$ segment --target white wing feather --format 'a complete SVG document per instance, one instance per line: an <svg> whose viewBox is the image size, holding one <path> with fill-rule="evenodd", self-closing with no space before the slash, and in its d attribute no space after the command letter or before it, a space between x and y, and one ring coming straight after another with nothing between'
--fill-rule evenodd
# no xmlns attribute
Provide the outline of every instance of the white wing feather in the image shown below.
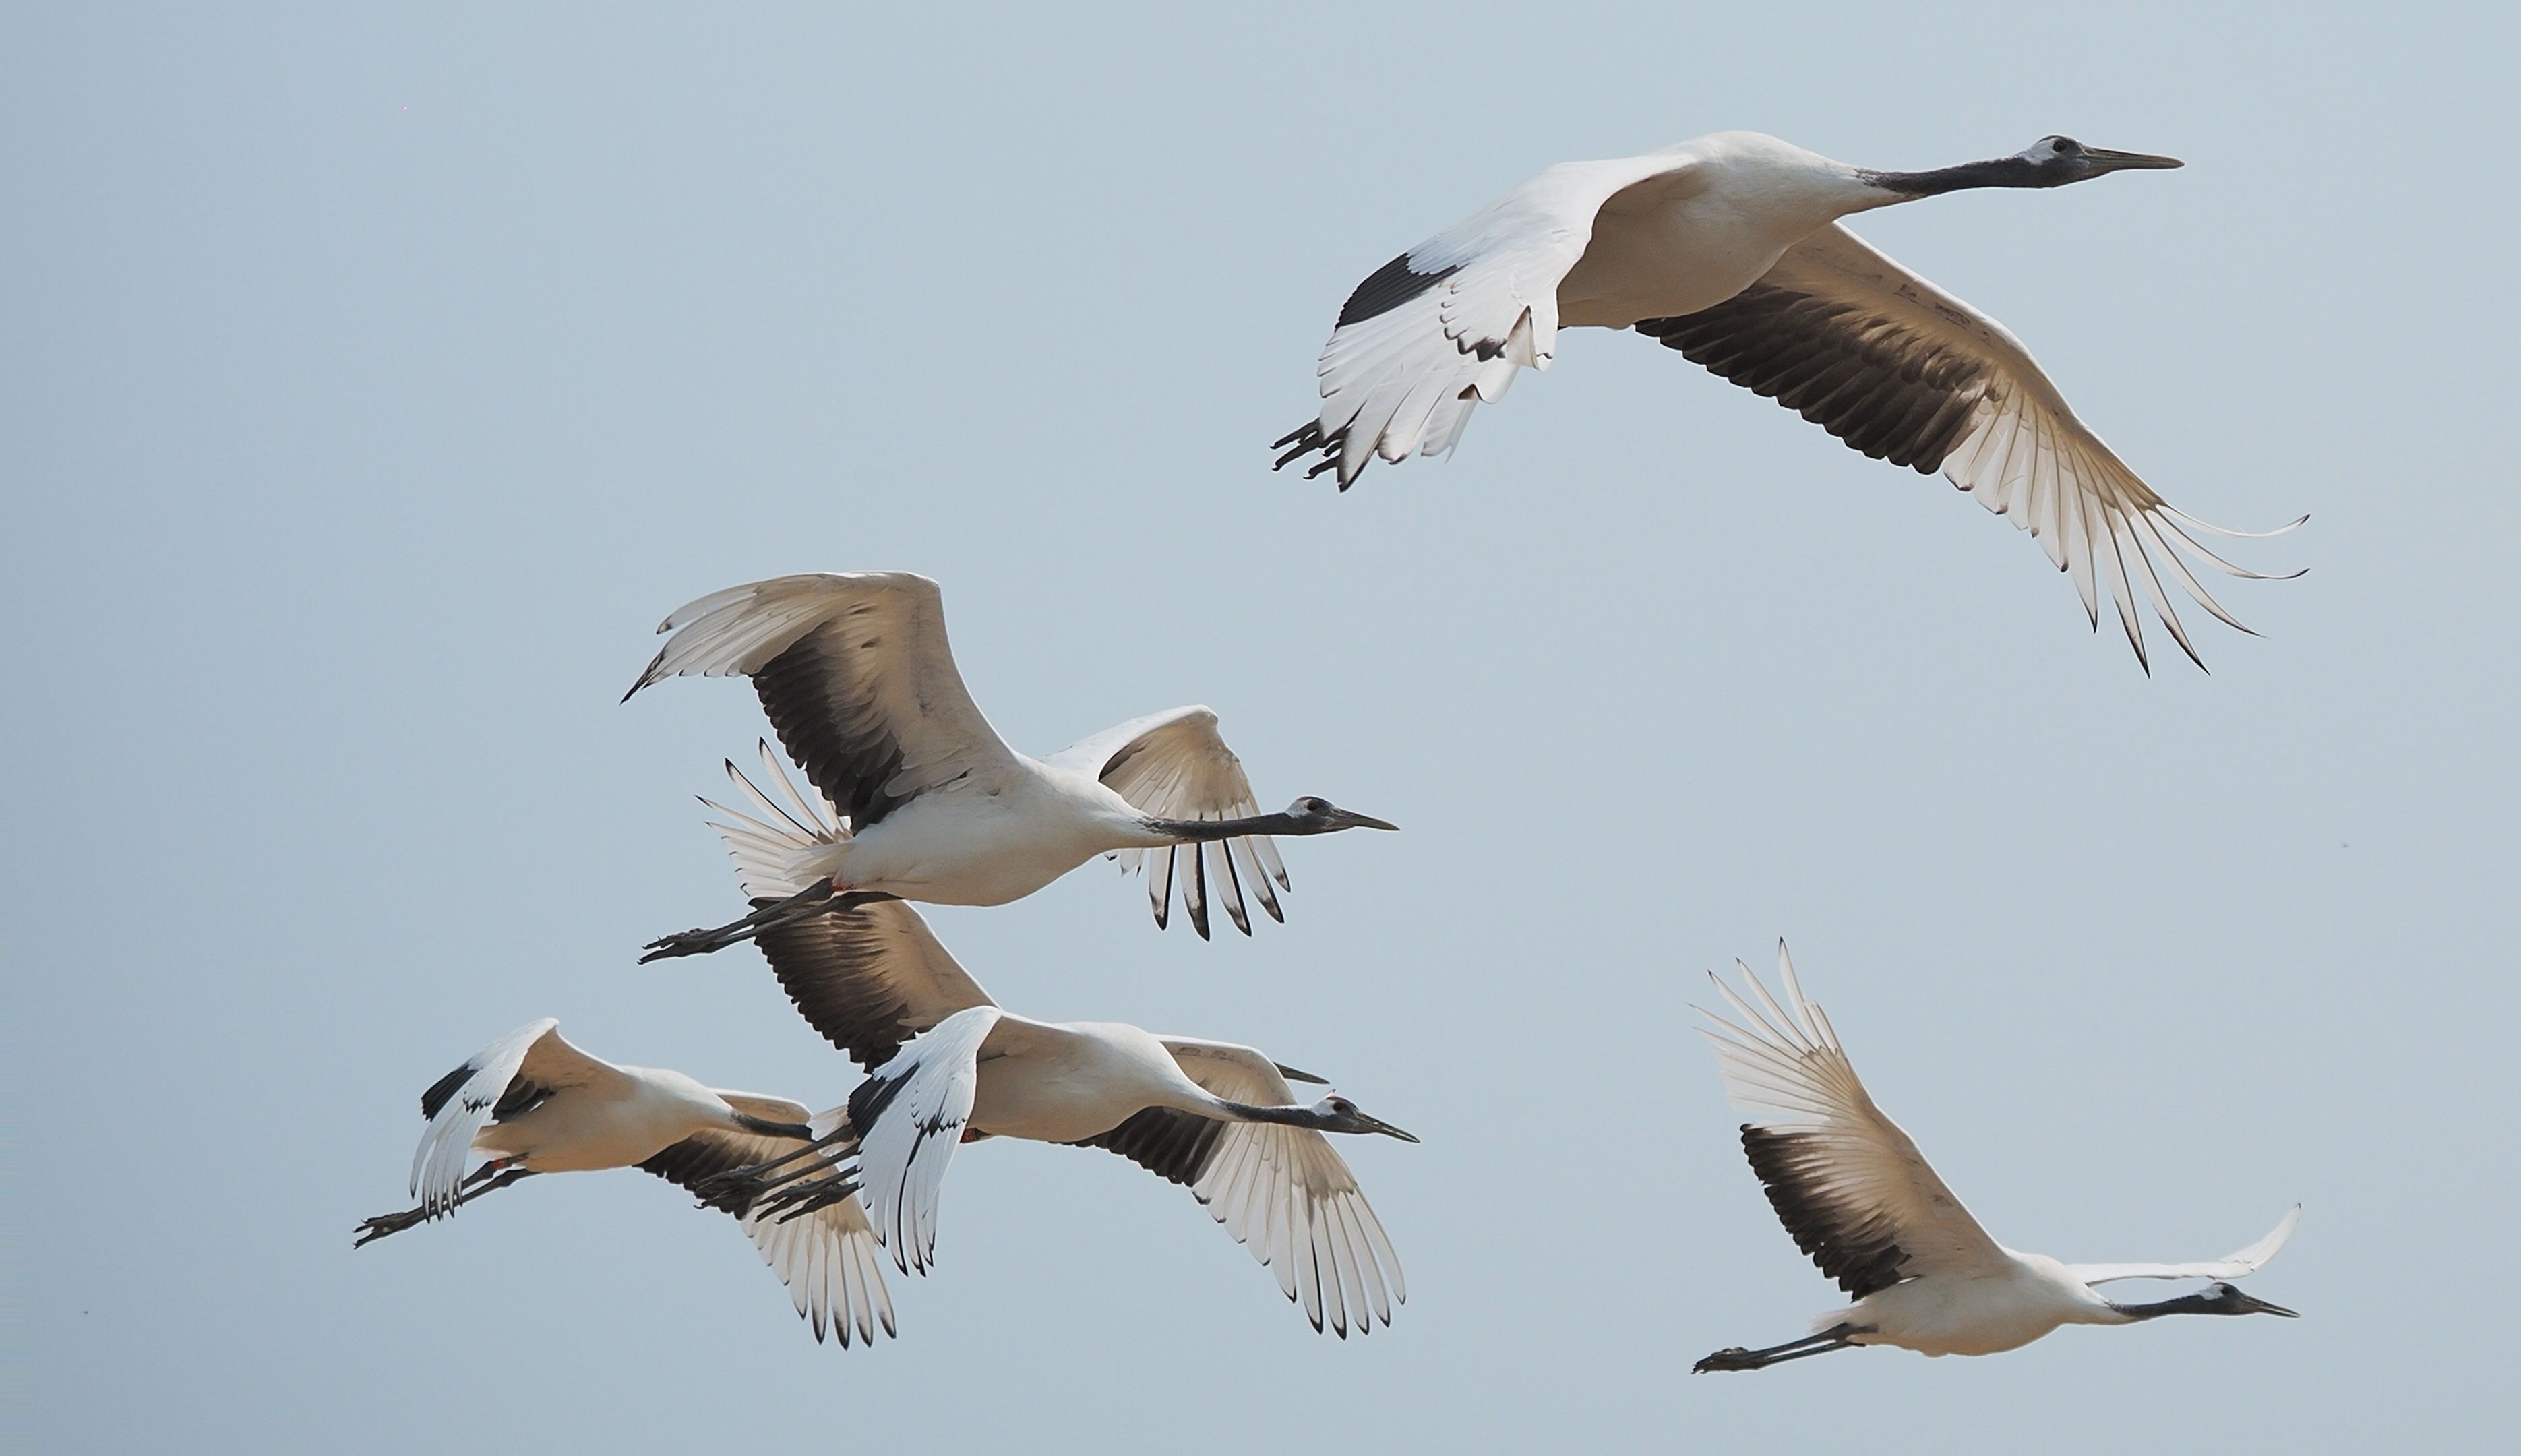
<svg viewBox="0 0 2521 1456"><path fill-rule="evenodd" d="M845 1349L850 1345L852 1331L860 1342L872 1343L878 1324L889 1337L896 1333L895 1318L877 1256L879 1241L861 1204L852 1197L785 1222L775 1213L745 1216L743 1226L766 1263L789 1290L798 1314L809 1322L819 1342L829 1327ZM846 1120L846 1109L834 1109L811 1118L816 1136L827 1136Z"/></svg>
<svg viewBox="0 0 2521 1456"><path fill-rule="evenodd" d="M446 1098L429 1123L415 1152L410 1189L433 1215L449 1209L460 1188L475 1141L512 1081L522 1072L554 1092L625 1080L618 1069L575 1048L556 1034L557 1019L545 1018L511 1031L479 1052L464 1065L471 1074Z"/></svg>
<svg viewBox="0 0 2521 1456"><path fill-rule="evenodd" d="M1300 1302L1316 1331L1327 1328L1344 1338L1352 1324L1361 1334L1391 1322L1393 1306L1405 1300L1405 1281L1396 1251L1352 1172L1325 1135L1311 1129L1267 1123L1236 1123L1227 1125L1191 1190L1220 1225L1276 1275L1283 1294ZM1254 1048L1191 1038L1160 1037L1187 1076L1220 1097L1257 1106L1292 1106L1298 1099L1274 1064Z"/></svg>
<svg viewBox="0 0 2521 1456"><path fill-rule="evenodd" d="M1196 820L1250 817L1260 811L1239 759L1216 732L1216 715L1205 705L1188 705L1141 717L1103 731L1047 757L1045 763L1098 779L1141 812L1154 817ZM1270 917L1283 923L1283 913L1270 883L1292 887L1270 837L1246 836L1223 842L1114 853L1124 872L1144 865L1154 917L1161 928L1168 922L1171 885L1181 883L1184 903L1202 936L1207 935L1207 894L1212 884L1236 928L1251 933L1244 897L1248 887Z"/></svg>
<svg viewBox="0 0 2521 1456"><path fill-rule="evenodd" d="M978 1084L977 1061L981 1046L1004 1015L994 1006L980 1006L958 1012L907 1043L894 1059L870 1076L873 1083L899 1083L868 1125L859 1127L862 1193L878 1240L891 1247L898 1269L925 1271L931 1265L941 1181L973 1110Z"/></svg>
<svg viewBox="0 0 2521 1456"><path fill-rule="evenodd" d="M845 620L863 630L827 668L839 675L827 684L837 711L857 732L876 731L898 756L897 768L883 790L896 798L977 768L1013 766L1014 755L973 702L954 662L944 627L941 594L935 580L907 572L795 574L730 588L693 601L666 617L657 630L673 633L631 688L631 694L673 675L752 675L817 629Z"/></svg>
<svg viewBox="0 0 2521 1456"><path fill-rule="evenodd" d="M1983 389L1961 438L1941 464L1951 483L2039 540L2055 566L2072 574L2090 620L2098 625L2097 578L2105 578L2124 631L2141 660L2146 656L2137 604L2138 593L2191 660L2198 657L2160 580L2165 572L2199 606L2230 626L2248 631L2217 602L2181 560L2182 551L2225 573L2249 579L2278 579L2232 565L2201 544L2186 527L2227 535L2241 534L2196 521L2165 503L2078 417L2024 344L2001 324L1886 256L1840 224L1830 224L1793 246L1760 283L1850 306L1877 341L1902 334L1906 350L1963 354L1985 370Z"/></svg>
<svg viewBox="0 0 2521 1456"><path fill-rule="evenodd" d="M2273 1257L2291 1236L2299 1220L2301 1208L2297 1204L2269 1233L2251 1245L2221 1259L2183 1263L2068 1264L2068 1272L2088 1286L2125 1279L2239 1279L2252 1273Z"/></svg>
<svg viewBox="0 0 2521 1456"><path fill-rule="evenodd" d="M1445 275L1398 306L1336 328L1317 362L1322 403L1316 426L1344 489L1375 456L1396 463L1412 453L1441 454L1456 444L1476 404L1500 400L1518 369L1546 370L1556 347L1559 285L1585 251L1599 208L1612 195L1648 178L1683 170L1700 160L1692 152L1678 149L1637 158L1557 164L1533 177L1464 222L1420 244L1403 255L1412 273Z"/></svg>
<svg viewBox="0 0 2521 1456"><path fill-rule="evenodd" d="M1760 1117L1762 1126L1811 1137L1825 1154L1826 1177L1806 1194L1826 1203L1832 1223L1847 1228L1892 1227L1908 1274L1995 1275L2010 1267L2006 1255L1931 1168L1910 1139L1872 1103L1819 1007L1804 996L1782 941L1778 960L1787 1001L1782 1006L1747 967L1736 962L1758 1006L1712 974L1710 979L1742 1019L1738 1023L1700 1008L1714 1026L1700 1028L1716 1046L1728 1098L1735 1106Z"/></svg>

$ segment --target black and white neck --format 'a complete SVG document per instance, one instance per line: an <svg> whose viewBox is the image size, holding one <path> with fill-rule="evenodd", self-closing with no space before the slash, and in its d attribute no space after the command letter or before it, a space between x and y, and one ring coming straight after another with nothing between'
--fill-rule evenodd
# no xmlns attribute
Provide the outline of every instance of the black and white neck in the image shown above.
<svg viewBox="0 0 2521 1456"><path fill-rule="evenodd" d="M1411 1143L1419 1141L1414 1135L1363 1113L1345 1097L1332 1095L1311 1106L1260 1106L1216 1098L1212 1105L1214 1113L1234 1120L1294 1126L1316 1131L1358 1134L1377 1133Z"/></svg>
<svg viewBox="0 0 2521 1456"><path fill-rule="evenodd" d="M2263 1313L2291 1318L2298 1317L2295 1311L2259 1299L2228 1284L2219 1282L2205 1291L2159 1301L2128 1303L2111 1300L2105 1301L2113 1312L2127 1321L2140 1321L2168 1315L2187 1314L2236 1315Z"/></svg>
<svg viewBox="0 0 2521 1456"><path fill-rule="evenodd" d="M1196 842L1219 841L1257 835L1281 836L1312 836L1355 828L1397 830L1394 824L1342 808L1322 798L1310 796L1297 799L1286 811L1226 819L1177 819L1142 815L1140 826L1166 842Z"/></svg>
<svg viewBox="0 0 2521 1456"><path fill-rule="evenodd" d="M2183 165L2176 159L2086 147L2068 137L2047 136L2017 155L1922 171L1859 170L1859 176L1867 185L1903 201L1965 190L1991 188L2053 188L2126 169L2169 169Z"/></svg>

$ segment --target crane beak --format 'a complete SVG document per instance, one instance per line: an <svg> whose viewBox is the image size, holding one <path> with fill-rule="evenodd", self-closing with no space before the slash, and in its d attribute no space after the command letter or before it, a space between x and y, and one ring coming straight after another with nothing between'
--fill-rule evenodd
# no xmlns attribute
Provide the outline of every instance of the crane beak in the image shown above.
<svg viewBox="0 0 2521 1456"><path fill-rule="evenodd" d="M1414 1144L1420 1141L1415 1135L1360 1112L1354 1115L1360 1131L1378 1133Z"/></svg>
<svg viewBox="0 0 2521 1456"><path fill-rule="evenodd" d="M2090 166L2095 174L2126 169L2176 169L2185 165L2180 159L2167 157L2087 147L2081 154L2082 159Z"/></svg>
<svg viewBox="0 0 2521 1456"><path fill-rule="evenodd" d="M2300 1318L2296 1311L2255 1297L2236 1289L2232 1293L2239 1313L2265 1313L2289 1318Z"/></svg>
<svg viewBox="0 0 2521 1456"><path fill-rule="evenodd" d="M1370 816L1344 809L1334 809L1331 816L1336 827L1341 829L1353 828L1365 828L1397 832L1398 825Z"/></svg>

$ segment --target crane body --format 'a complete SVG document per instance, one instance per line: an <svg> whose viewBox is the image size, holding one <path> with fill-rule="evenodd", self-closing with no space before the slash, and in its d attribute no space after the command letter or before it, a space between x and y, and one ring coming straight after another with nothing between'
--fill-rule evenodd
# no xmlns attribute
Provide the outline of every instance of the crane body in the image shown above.
<svg viewBox="0 0 2521 1456"><path fill-rule="evenodd" d="M990 906L1025 897L1100 853L1143 864L1157 926L1167 925L1175 880L1195 931L1206 939L1212 887L1236 928L1250 934L1247 892L1273 918L1284 919L1275 890L1292 887L1271 838L1395 826L1307 795L1277 814L1260 814L1239 760L1216 734L1215 712L1191 705L1124 722L1040 760L1009 749L973 702L950 654L937 583L908 572L786 576L705 596L668 616L658 630L673 633L624 698L672 675L749 676L785 751L849 824L848 837L799 846L788 878L803 882L794 895L724 926L660 937L647 959L710 952L759 933L766 925L885 898Z"/></svg>
<svg viewBox="0 0 2521 1456"><path fill-rule="evenodd" d="M2242 578L2262 578L2205 547L2196 532L2241 536L2172 508L2085 425L2020 341L2000 324L1876 250L1841 224L1852 214L1969 188L2054 188L2125 170L2178 167L2177 160L2046 137L2013 156L1912 173L1856 167L1760 133L1709 134L1639 157L1556 164L1469 218L1392 259L1352 293L1317 362L1319 411L1276 441L1278 468L1306 459L1347 490L1372 461L1450 453L1479 405L1500 401L1520 370L1548 368L1564 328L1630 329L1800 414L1865 455L1947 478L2034 536L2074 582L2095 629L2105 592L2140 663L2149 664L2138 604L2147 605L2187 656L2198 657L2164 581L2229 625L2240 626L2194 576L2183 557Z"/></svg>
<svg viewBox="0 0 2521 1456"><path fill-rule="evenodd" d="M1781 1001L1744 966L1742 991L1710 975L1736 1017L1704 1012L1730 1100L1762 1117L1741 1127L1744 1150L1778 1217L1802 1250L1856 1301L1814 1318L1811 1337L1763 1349L1728 1347L1698 1361L1695 1372L1751 1370L1853 1346L1885 1344L1934 1355L1984 1355L2018 1348L2068 1324L2124 1325L2171 1314L2294 1314L2224 1283L2257 1271L2287 1242L2299 1218L2299 1205L2260 1241L2221 1259L2188 1263L2073 1264L1997 1246L1929 1165L1907 1135L1873 1104L1820 1008L1806 997L1780 941ZM2131 1278L2216 1280L2208 1291L2160 1301L2128 1304L2105 1297L2096 1286Z"/></svg>

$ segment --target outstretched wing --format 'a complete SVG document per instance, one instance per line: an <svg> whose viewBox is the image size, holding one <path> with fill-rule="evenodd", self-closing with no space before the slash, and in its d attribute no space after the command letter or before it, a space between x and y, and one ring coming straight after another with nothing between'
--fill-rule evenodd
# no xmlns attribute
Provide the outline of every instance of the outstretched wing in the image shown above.
<svg viewBox="0 0 2521 1456"><path fill-rule="evenodd" d="M1782 1007L1747 967L1737 963L1757 1006L1711 973L1710 979L1744 1021L1737 1023L1701 1009L1714 1026L1700 1028L1715 1043L1729 1101L1765 1118L1741 1127L1745 1151L1779 1218L1802 1250L1851 1296L1858 1298L1916 1275L1994 1276L2008 1268L2006 1256L1931 1168L1910 1139L1871 1102L1819 1007L1804 997L1782 941L1778 959L1787 1002Z"/></svg>
<svg viewBox="0 0 2521 1456"><path fill-rule="evenodd" d="M1145 815L1161 818L1197 820L1251 817L1260 812L1239 759L1217 735L1215 714L1206 706L1190 705L1145 716L1104 731L1048 757L1046 763L1095 777ZM1212 882L1234 926L1249 935L1251 928L1243 897L1247 884L1270 917L1283 923L1283 914L1270 884L1292 887L1270 837L1256 835L1149 850L1125 849L1113 854L1125 872L1143 863L1154 918L1161 929L1168 923L1172 884L1181 881L1183 904L1199 936L1209 938L1208 896Z"/></svg>
<svg viewBox="0 0 2521 1456"><path fill-rule="evenodd" d="M926 1271L932 1262L939 1199L944 1172L970 1117L977 1090L979 1052L1004 1015L996 1007L985 1006L960 1011L912 1040L850 1094L847 1115L859 1133L862 1190L878 1240L891 1247L898 1269Z"/></svg>
<svg viewBox="0 0 2521 1456"><path fill-rule="evenodd" d="M1719 375L1791 408L1868 456L1947 478L2041 542L2054 565L2072 574L2091 621L2098 626L2096 576L2105 577L2124 630L2141 662L2147 658L2136 599L2139 592L2190 659L2198 657L2159 578L2165 572L2206 612L2240 628L2181 561L2181 550L2232 575L2267 580L2209 552L2185 527L2235 535L2196 521L2165 503L2081 421L2018 339L1996 322L1876 251L1841 225L1831 224L1796 244L1758 283L1720 303L1690 315L1639 321L1634 327Z"/></svg>
<svg viewBox="0 0 2521 1456"><path fill-rule="evenodd" d="M2255 1243L2219 1260L2180 1263L2068 1264L2068 1272L2088 1286L2133 1278L2228 1280L2245 1277L2272 1258L2289 1239L2298 1222L2301 1208L2297 1204L2270 1232Z"/></svg>
<svg viewBox="0 0 2521 1456"><path fill-rule="evenodd" d="M1282 1293L1301 1303L1314 1328L1346 1336L1352 1323L1363 1335L1378 1321L1389 1326L1394 1305L1405 1300L1405 1281L1394 1249L1349 1168L1324 1135L1311 1129L1265 1123L1230 1123L1169 1109L1144 1110L1085 1145L1107 1148L1192 1191L1215 1220L1276 1274ZM1256 1106L1287 1106L1297 1101L1279 1068L1253 1048L1189 1038L1163 1037L1186 1075L1219 1097Z"/></svg>
<svg viewBox="0 0 2521 1456"><path fill-rule="evenodd" d="M1476 404L1500 400L1519 368L1546 369L1555 351L1559 285L1585 251L1601 205L1624 189L1687 173L1701 159L1685 147L1638 158L1559 164L1526 181L1483 211L1394 259L1365 280L1349 298L1317 364L1323 405L1317 417L1280 439L1281 467L1304 455L1319 453L1307 476L1334 470L1344 491L1375 455L1395 464L1412 453L1441 454L1456 444Z"/></svg>
<svg viewBox="0 0 2521 1456"><path fill-rule="evenodd" d="M974 704L952 660L938 584L910 572L789 575L720 591L688 604L666 618L658 631L674 633L630 689L630 694L671 675L750 675L785 751L860 833L916 794L976 770L1012 767L1016 759Z"/></svg>
<svg viewBox="0 0 2521 1456"><path fill-rule="evenodd" d="M887 1336L895 1334L894 1314L877 1261L877 1239L858 1202L845 1198L826 1203L797 1219L783 1221L774 1213L756 1216L745 1209L742 1200L711 1199L709 1205L735 1215L768 1265L788 1289L798 1313L809 1323L818 1342L833 1333L845 1349L856 1341L871 1343L879 1323ZM658 1153L638 1166L689 1191L714 1175L762 1163L798 1151L802 1145L791 1140L754 1134L712 1130L694 1135ZM832 1132L847 1115L840 1109L809 1118L803 1107L781 1100L721 1093L738 1110L766 1120L810 1123L819 1136Z"/></svg>
<svg viewBox="0 0 2521 1456"><path fill-rule="evenodd" d="M883 901L789 923L761 933L756 941L793 1004L815 1029L866 1069L890 1062L905 1041L961 1010L992 1004L908 903ZM848 838L825 799L800 793L765 743L759 786L728 763L730 781L749 802L749 811L710 802L718 817L713 824L734 859L746 892L757 903L786 898L800 889L789 870L802 852Z"/></svg>
<svg viewBox="0 0 2521 1456"><path fill-rule="evenodd" d="M429 1121L415 1154L410 1187L432 1216L452 1208L476 1137L487 1122L515 1115L557 1093L572 1089L627 1085L619 1069L574 1048L558 1035L556 1019L544 1018L505 1034L432 1085L422 1096L422 1111Z"/></svg>

